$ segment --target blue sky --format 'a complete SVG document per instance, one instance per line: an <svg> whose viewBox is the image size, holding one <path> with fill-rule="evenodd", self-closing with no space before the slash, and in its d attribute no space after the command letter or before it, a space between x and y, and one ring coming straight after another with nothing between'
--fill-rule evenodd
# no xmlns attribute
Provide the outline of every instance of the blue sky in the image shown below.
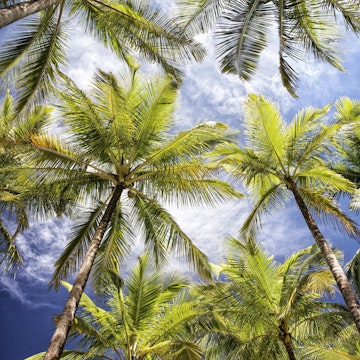
<svg viewBox="0 0 360 360"><path fill-rule="evenodd" d="M179 98L178 119L184 127L190 127L200 120L213 120L227 122L236 128L240 128L242 115L241 106L248 93L259 93L276 103L287 119L291 119L295 112L303 107L311 105L321 107L343 96L360 99L360 93L360 39L348 35L344 40L344 66L348 72L342 74L327 64L317 63L312 59L300 65L299 76L301 80L298 92L299 99L293 99L282 87L278 70L276 44L270 41L271 45L265 52L261 60L258 73L251 82L244 83L235 76L226 76L220 73L214 60L211 38L208 34L198 37L207 46L209 53L202 63L189 65L186 70L186 75ZM53 328L52 319L53 315L61 312L66 296L66 291L62 289L56 293L52 290L48 291L47 285L52 273L52 264L66 244L66 237L71 228L71 222L67 219L61 218L33 223L29 230L18 238L18 245L23 253L26 261L25 267L18 272L16 279L0 277L0 358L10 360L23 359L35 353L46 350ZM226 236L235 235L250 208L245 200L234 203L228 203L214 209L173 209L172 213L197 245L215 262L220 261L222 252L221 243ZM312 244L312 240L301 218L294 207L289 205L286 209L265 220L260 238L269 252L281 258L302 247ZM70 53L71 64L67 72L83 89L88 86L92 73L99 67L106 71L116 71L120 68L117 60L96 44L94 40L75 31L71 38ZM331 241L345 252L345 260L349 259L359 247L359 243L323 227L321 228ZM174 266L187 270L181 263L174 260ZM5 32L0 30L0 41Z"/></svg>

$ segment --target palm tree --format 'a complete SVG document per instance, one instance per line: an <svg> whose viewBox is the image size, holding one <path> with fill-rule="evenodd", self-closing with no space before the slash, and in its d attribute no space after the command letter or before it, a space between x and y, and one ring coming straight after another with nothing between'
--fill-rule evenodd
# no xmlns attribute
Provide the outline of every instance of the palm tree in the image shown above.
<svg viewBox="0 0 360 360"><path fill-rule="evenodd" d="M337 17L341 15L346 28L358 34L360 30L360 8L358 2L354 1L304 0L282 0L278 1L270 0L196 0L192 1L184 0L178 0L179 8L179 18L184 24L184 29L192 35L206 31L217 23L215 34L215 54L220 64L221 71L225 73L238 74L242 80L250 80L256 71L261 53L268 44L267 37L276 25L277 29L279 53L279 68L283 84L292 96L296 97L297 79L297 74L294 68L296 62L307 60L311 53L315 58L329 63L339 70L343 70L339 56L341 50L339 28L337 24Z"/></svg>
<svg viewBox="0 0 360 360"><path fill-rule="evenodd" d="M28 212L35 205L32 203L39 194L35 194L29 183L18 182L13 175L13 169L21 165L21 154L28 151L30 134L35 132L41 128L49 119L51 108L42 106L38 106L31 112L27 114L26 120L21 120L17 118L14 109L12 96L7 91L0 109L0 260L1 270L6 273L16 273L16 269L24 263L22 256L16 245L15 240L16 236L27 228L29 224Z"/></svg>
<svg viewBox="0 0 360 360"><path fill-rule="evenodd" d="M186 338L186 328L199 314L199 304L191 299L187 294L188 279L179 276L177 271L167 274L155 268L148 255L144 254L138 258L136 265L131 268L124 280L111 271L106 286L100 300L104 307L97 306L87 295L83 294L80 304L79 314L76 318L71 329L71 339L77 340L77 350L64 351L63 359L110 359L128 360L157 359L185 359L201 359L201 349L195 344ZM43 353L29 358L28 360L40 359ZM66 287L71 291L71 286L65 282Z"/></svg>
<svg viewBox="0 0 360 360"><path fill-rule="evenodd" d="M207 337L207 357L217 359L300 359L322 359L325 354L336 354L338 359L356 359L348 353L339 351L334 345L336 336L348 327L351 317L343 305L324 301L323 297L335 294L334 281L330 272L326 267L323 257L315 245L295 252L282 263L275 262L272 256L268 256L255 241L242 241L232 238L227 240L227 262L219 268L225 279L219 283L211 301L217 321ZM302 356L311 352L317 356Z"/></svg>
<svg viewBox="0 0 360 360"><path fill-rule="evenodd" d="M70 187L73 192L86 199L88 208L92 205L92 210L80 211L81 217L70 237L70 242L56 263L52 284L58 285L60 281L80 267L62 315L59 320L45 359L55 359L59 358L84 288L92 268L93 282L101 286L104 270L111 269L118 273L121 260L128 252L136 237L141 237L157 263L165 260L169 251L175 251L180 255L184 255L202 277L209 278L211 273L207 258L191 241L163 206L167 202L172 201L178 204L213 204L228 198L237 198L240 194L230 185L215 178L218 168L201 157L215 145L232 140L235 133L224 124L212 122L197 125L192 129L170 136L178 84L169 78L157 78L151 83L143 78L134 70L118 78L113 75L99 71L95 78L91 97L79 89L67 78L59 97L62 101L61 111L66 132L62 140L43 134L32 137L32 143L37 150L30 160L40 188L43 184Z"/></svg>
<svg viewBox="0 0 360 360"><path fill-rule="evenodd" d="M330 109L330 105L321 109L307 108L298 112L291 123L287 124L273 104L268 102L260 96L250 95L245 105L245 125L246 145L240 149L233 145L220 145L215 153L222 158L222 163L237 176L243 179L249 189L251 197L254 201L253 209L245 221L241 231L246 236L254 236L254 232L259 224L261 215L276 209L292 195L296 202L307 225L316 243L323 254L343 297L352 315L359 333L360 331L360 306L344 272L327 241L321 232L310 210L311 209L321 218L332 221L353 236L358 236L359 232L356 227L354 222L341 210L333 196L337 192L342 191L351 193L354 189L353 183L334 171L328 165L336 158L336 149L333 145L332 138L339 129L351 120L342 115L340 102L335 120L326 125L326 116Z"/></svg>
<svg viewBox="0 0 360 360"><path fill-rule="evenodd" d="M63 0L38 0L14 2L5 0L0 7L0 28L25 16L16 29L10 31L2 30L2 35L7 38L0 46L0 77L3 83L11 86L16 91L17 111L40 102L48 95L55 83L58 69L66 65L66 46L70 24L73 29L80 24L85 31L100 41L118 57L127 61L132 62L131 54L137 53L149 61L158 63L178 80L181 76L181 66L190 60L201 60L204 54L203 48L187 36L174 21L163 14L161 10L151 5L149 1L122 1L92 0L88 1L80 0L71 1ZM7 82L8 77L11 81L16 80L16 84Z"/></svg>
<svg viewBox="0 0 360 360"><path fill-rule="evenodd" d="M333 168L342 175L355 183L357 188L353 194L352 194L349 206L351 210L355 211L360 210L360 129L359 125L360 117L360 103L353 104L351 99L344 97L342 101L343 105L341 111L346 117L352 117L355 121L353 126L345 128L345 129L337 134L337 139L339 143L339 149L341 153L341 157L339 161L333 165Z"/></svg>

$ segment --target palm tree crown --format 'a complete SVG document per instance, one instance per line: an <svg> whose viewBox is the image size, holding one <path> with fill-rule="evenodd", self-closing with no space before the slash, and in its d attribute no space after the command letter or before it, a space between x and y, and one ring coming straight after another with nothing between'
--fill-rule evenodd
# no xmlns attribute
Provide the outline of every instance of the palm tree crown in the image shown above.
<svg viewBox="0 0 360 360"><path fill-rule="evenodd" d="M138 54L150 61L159 63L165 70L176 78L180 79L182 66L190 60L199 60L204 56L204 51L200 45L188 37L174 21L170 19L159 9L154 7L150 1L122 0L117 2L92 0L88 1L78 0L74 1L60 0L36 0L30 3L40 5L35 14L22 20L16 30L9 33L5 30L0 30L6 37L0 48L0 77L5 85L8 78L12 79L16 76L16 89L13 83L6 84L16 90L17 110L21 110L30 105L41 102L49 93L52 89L57 77L57 70L66 65L67 43L69 29L80 25L88 33L104 44L108 48L118 57L127 61L132 62L131 54ZM4 7L0 6L0 26L3 14L15 12L16 8L27 4L27 2L20 2L4 1ZM19 14L28 14L22 8Z"/></svg>
<svg viewBox="0 0 360 360"><path fill-rule="evenodd" d="M297 251L280 263L274 261L273 256L268 256L262 248L255 241L241 241L232 238L227 240L227 262L220 267L226 282L219 282L213 305L218 318L217 324L207 337L209 358L233 359L237 358L252 359L305 359L325 358L325 354L337 354L339 359L352 358L349 353L344 352L343 357L336 347L335 337L352 322L349 313L342 305L324 301L322 296L335 294L334 281L319 250L314 246Z"/></svg>
<svg viewBox="0 0 360 360"><path fill-rule="evenodd" d="M339 28L336 22L337 16L341 15L346 27L356 34L360 32L360 8L357 1L335 1L323 0L319 1L297 0L282 0L278 1L266 0L179 0L180 18L185 24L186 31L192 34L208 30L215 22L217 26L215 36L216 42L215 47L216 55L220 63L220 67L223 72L237 74L244 80L249 80L256 72L260 54L267 45L267 37L276 24L278 37L279 55L279 68L283 84L292 96L296 96L297 74L294 68L296 62L307 60L310 52L316 58L327 62L343 71L339 56L340 52L340 39Z"/></svg>
<svg viewBox="0 0 360 360"><path fill-rule="evenodd" d="M245 104L245 127L246 145L240 149L233 145L220 145L214 153L222 158L221 162L235 175L243 179L245 183L249 188L251 198L254 202L253 209L243 224L241 231L246 237L253 237L260 224L260 218L262 214L277 210L292 194L314 239L321 250L327 262L360 332L360 306L344 272L333 253L327 241L320 231L309 208L322 219L327 220L347 231L349 235L357 237L359 233L354 222L338 205L333 195L340 191L352 193L354 189L354 184L330 168L331 163L335 160L336 154L335 135L344 125L354 121L346 98L338 102L334 121L326 123L326 116L330 110L330 105L321 109L307 108L300 111L288 125L273 104L268 102L260 96L250 95L248 100ZM353 107L357 104L350 102Z"/></svg>
<svg viewBox="0 0 360 360"><path fill-rule="evenodd" d="M210 276L206 258L180 229L159 201L188 204L206 204L238 196L237 192L229 185L214 178L212 174L216 174L216 168L204 162L199 156L217 143L231 140L234 134L227 126L219 123L205 123L173 136L169 132L173 123L172 114L175 108L177 84L169 78L158 78L151 84L136 71L117 79L114 75L99 71L94 81L93 99L79 89L68 78L60 95L63 105L59 108L65 120L66 138L60 139L44 134L33 136L32 141L38 151L32 161L36 168L42 170L41 184L49 182L58 185L73 187L79 196L86 195L93 207L91 211L84 211L81 220L72 233L68 246L58 261L53 281L56 285L69 274L80 260L101 214L117 188L121 187L122 196L111 223L111 230L105 236L96 265L95 278L101 274L100 269L111 268L116 271L119 259L128 253L130 245L141 233L146 246L158 262L165 259L167 252L172 249L185 254L188 259L203 276Z"/></svg>
<svg viewBox="0 0 360 360"><path fill-rule="evenodd" d="M166 273L154 268L154 264L150 260L148 255L144 254L138 258L136 265L132 267L127 275L123 279L110 271L107 284L101 297L105 307L97 306L85 293L82 297L79 314L75 320L71 330L71 338L78 340L78 350L72 351L64 351L63 359L72 359L109 358L123 360L158 359L186 359L201 360L201 352L198 346L187 339L186 334L186 328L199 314L198 304L194 300L187 299L186 290L188 282L186 278L179 276L178 272L170 272ZM40 359L43 354L39 354L27 359L31 360ZM71 289L70 285L65 283L66 288Z"/></svg>
<svg viewBox="0 0 360 360"><path fill-rule="evenodd" d="M13 104L13 99L8 91L4 98L3 103L0 109L0 262L1 268L5 273L10 272L15 272L18 267L24 263L24 261L15 241L16 236L27 228L29 224L29 215L30 211L34 215L39 212L46 216L50 216L54 214L54 209L59 215L60 211L59 206L53 202L54 197L46 199L47 206L44 201L46 189L42 189L42 195L31 184L18 181L14 175L14 170L21 165L21 155L27 152L30 146L30 138L31 134L39 130L49 119L51 111L51 107L38 106L28 113L26 121L17 118Z"/></svg>
<svg viewBox="0 0 360 360"><path fill-rule="evenodd" d="M30 155L26 176L35 179L39 186L70 189L82 199L91 210L79 211L78 223L70 237L70 241L57 262L52 281L55 286L81 265L68 300L70 305L65 305L65 314L57 325L58 329L70 328L72 319L91 270L95 284L102 285L104 271L110 269L118 273L121 260L125 257L136 238L141 238L157 263L165 260L168 252L173 251L187 259L201 276L209 278L211 273L207 258L192 242L163 206L167 201L179 204L214 204L227 198L236 198L241 195L230 185L215 178L220 168L208 162L203 155L217 144L233 141L234 133L224 124L209 122L197 125L192 129L171 135L177 90L177 83L168 77L155 79L151 82L140 75L136 69L118 78L101 71L96 75L91 95L84 93L64 75L64 89L58 94L63 104L59 107L67 133L62 140L43 133L32 137L32 143L36 151ZM56 359L60 355L57 349L57 354L44 359ZM63 347L67 334L61 333ZM56 342L57 332L52 339Z"/></svg>

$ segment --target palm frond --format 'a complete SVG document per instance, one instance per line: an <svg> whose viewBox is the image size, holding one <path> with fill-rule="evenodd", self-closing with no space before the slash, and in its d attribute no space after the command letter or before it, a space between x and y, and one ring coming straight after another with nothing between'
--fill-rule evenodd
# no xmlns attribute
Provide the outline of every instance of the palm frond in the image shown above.
<svg viewBox="0 0 360 360"><path fill-rule="evenodd" d="M178 84L169 77L168 78L155 80L154 84L150 84L140 93L141 99L143 99L142 105L138 106L134 121L137 129L133 148L133 155L130 156L131 159L138 159L140 154L142 157L147 154L143 151L150 145L152 145L161 139L164 131L169 129L173 122L172 116L175 109L175 102L178 91Z"/></svg>
<svg viewBox="0 0 360 360"><path fill-rule="evenodd" d="M280 183L276 184L276 183L272 186L268 187L267 191L264 191L258 201L253 205L250 213L247 217L239 231L245 238L254 237L261 226L261 218L264 213L271 213L272 210L282 208L284 207L284 200L286 200L288 196L282 187Z"/></svg>
<svg viewBox="0 0 360 360"><path fill-rule="evenodd" d="M300 186L303 186L316 188L319 190L322 188L330 195L341 191L349 193L354 193L354 184L349 180L342 176L342 175L323 165L318 165L317 167L309 168L297 171L297 179Z"/></svg>
<svg viewBox="0 0 360 360"><path fill-rule="evenodd" d="M179 23L185 31L194 36L199 33L203 33L209 30L217 21L220 17L228 1L220 0L205 0L199 1L177 0L176 3L177 4L176 8L177 10L176 17L179 21Z"/></svg>
<svg viewBox="0 0 360 360"><path fill-rule="evenodd" d="M360 22L359 17L360 9L359 4L355 1L333 0L322 0L318 2L323 8L327 8L335 13L339 13L342 15L347 29L352 31L357 34L360 30Z"/></svg>
<svg viewBox="0 0 360 360"><path fill-rule="evenodd" d="M329 63L338 69L343 71L339 55L341 52L339 30L333 16L331 16L327 13L318 14L321 9L321 5L317 2L293 1L293 36L297 38L299 43L303 48L306 53L312 53L315 58L325 61Z"/></svg>
<svg viewBox="0 0 360 360"><path fill-rule="evenodd" d="M62 73L63 85L62 91L58 94L63 103L58 107L65 119L65 124L69 126L70 134L69 140L78 144L78 151L83 152L83 156L90 157L95 155L103 163L112 162L116 163L118 159L112 145L113 136L110 130L105 128L104 123L110 119L106 117L106 111L104 114L99 107L85 92L78 88L76 84ZM99 73L95 79L99 84Z"/></svg>
<svg viewBox="0 0 360 360"><path fill-rule="evenodd" d="M352 195L349 206L350 209L356 211L360 210L360 189L356 189Z"/></svg>
<svg viewBox="0 0 360 360"><path fill-rule="evenodd" d="M244 105L245 121L245 128L244 132L246 136L246 142L247 146L252 148L253 151L263 158L268 158L268 162L272 161L282 168L285 171L284 157L285 153L285 145L283 141L283 137L285 132L285 123L279 112L274 105L264 99L263 97L252 94L248 98Z"/></svg>
<svg viewBox="0 0 360 360"><path fill-rule="evenodd" d="M139 257L136 265L132 268L131 275L127 279L126 283L129 291L127 298L128 313L132 320L133 326L137 329L141 329L143 323L148 321L154 314L154 311L157 310L157 299L162 290L162 286L159 275L159 272L149 272L150 260L148 256L144 255Z"/></svg>
<svg viewBox="0 0 360 360"><path fill-rule="evenodd" d="M157 263L166 260L168 251L173 252L179 256L183 256L202 278L211 279L211 268L206 255L194 245L188 236L181 230L179 226L169 213L158 203L153 199L143 196L137 196L135 206L138 218L142 219L143 225L142 231L146 248L154 257Z"/></svg>
<svg viewBox="0 0 360 360"><path fill-rule="evenodd" d="M326 223L328 222L340 231L345 230L349 236L357 238L359 235L359 230L355 221L348 216L344 211L340 209L334 198L332 198L324 194L323 191L313 190L304 187L299 189L307 204L320 218L320 219Z"/></svg>
<svg viewBox="0 0 360 360"><path fill-rule="evenodd" d="M21 67L21 71L17 83L17 103L16 107L17 111L41 102L49 92L53 84L57 68L65 63L64 53L65 47L64 40L63 27L61 21L63 10L63 3L58 7L50 8L41 15L21 25L22 29L14 32L6 43L2 45L0 56L0 75L2 76L13 69L18 72Z"/></svg>
<svg viewBox="0 0 360 360"><path fill-rule="evenodd" d="M303 154L308 145L314 137L317 131L321 128L322 124L326 123L327 118L326 116L330 110L330 104L320 109L311 107L307 107L298 111L292 121L287 125L287 161L289 165L297 161L297 159L301 159L301 154Z"/></svg>
<svg viewBox="0 0 360 360"><path fill-rule="evenodd" d="M326 348L318 346L317 347L314 343L313 347L309 347L306 351L303 352L304 356L309 357L327 360L357 360L358 358L358 354L352 354L337 349L329 348L331 347Z"/></svg>
<svg viewBox="0 0 360 360"><path fill-rule="evenodd" d="M96 24L103 28L111 29L111 35L117 39L117 43L134 51L139 53L148 60L157 62L164 68L166 72L172 75L177 79L181 79L181 65L191 60L200 61L204 55L204 51L201 45L193 40L171 19L166 16L158 9L152 7L148 1L138 1L130 3L120 3L108 5L102 8L103 11L97 14Z"/></svg>
<svg viewBox="0 0 360 360"><path fill-rule="evenodd" d="M358 296L360 297L360 250L358 250L349 262L345 265L346 274L349 279L349 280L356 291Z"/></svg>
<svg viewBox="0 0 360 360"><path fill-rule="evenodd" d="M207 151L211 150L214 146L219 144L233 141L236 132L223 123L206 122L193 127L192 129L180 132L171 139L164 143L158 148L154 148L152 154L147 159L134 169L134 173L151 164L158 166L163 166L164 163L172 164L198 157L200 154L203 155Z"/></svg>
<svg viewBox="0 0 360 360"><path fill-rule="evenodd" d="M220 67L221 71L227 73L238 74L242 80L250 80L256 71L260 54L267 44L267 40L266 35L270 26L273 9L273 4L269 2L265 3L259 0L252 0L250 1L244 1L228 2L223 12L221 22L219 22L216 32L216 47L215 54L220 63Z"/></svg>
<svg viewBox="0 0 360 360"><path fill-rule="evenodd" d="M70 274L74 273L82 259L91 240L92 235L96 228L106 205L106 203L102 203L96 208L91 211L84 211L83 216L83 220L79 222L79 224L75 226L69 237L69 242L55 264L55 269L49 284L50 287L54 286L57 290L60 284L60 281L66 279Z"/></svg>
<svg viewBox="0 0 360 360"><path fill-rule="evenodd" d="M105 287L104 284L106 280L108 269L116 273L119 271L120 265L128 256L130 252L130 249L135 242L135 237L129 225L129 220L120 203L119 203L113 214L110 222L108 231L107 231L99 248L97 256L96 256L92 272L92 286L99 292Z"/></svg>
<svg viewBox="0 0 360 360"><path fill-rule="evenodd" d="M15 277L16 271L19 267L23 266L24 262L23 258L17 247L13 237L0 218L0 268L3 273L8 274L13 274Z"/></svg>

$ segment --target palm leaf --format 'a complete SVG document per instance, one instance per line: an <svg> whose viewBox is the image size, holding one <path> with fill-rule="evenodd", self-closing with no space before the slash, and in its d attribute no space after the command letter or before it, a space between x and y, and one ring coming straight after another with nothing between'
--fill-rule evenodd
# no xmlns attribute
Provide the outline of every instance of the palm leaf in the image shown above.
<svg viewBox="0 0 360 360"><path fill-rule="evenodd" d="M229 2L223 12L222 17L223 20L219 23L216 33L217 45L215 54L220 63L221 72L237 74L243 79L247 80L251 79L257 69L258 61L261 51L265 48L267 43L266 34L270 25L271 15L273 11L273 7L272 3L265 3L259 0L243 1Z"/></svg>
<svg viewBox="0 0 360 360"><path fill-rule="evenodd" d="M28 105L33 105L42 101L51 88L55 77L56 70L59 66L64 64L64 47L62 29L60 22L63 10L63 2L58 8L48 9L40 16L22 25L23 29L14 33L11 37L2 47L0 55L0 75L4 77L4 74L19 64L21 64L21 74L18 81L17 104L16 108L18 112L23 109Z"/></svg>
<svg viewBox="0 0 360 360"><path fill-rule="evenodd" d="M200 32L205 32L209 30L216 22L219 19L227 1L219 0L209 0L195 1L181 0L177 0L176 4L177 14L177 18L185 31L192 35L196 35Z"/></svg>
<svg viewBox="0 0 360 360"><path fill-rule="evenodd" d="M186 234L181 230L179 226L167 211L153 199L143 196L137 196L135 206L139 218L143 219L144 226L142 230L144 238L145 245L155 258L156 262L165 261L167 251L175 252L177 255L184 256L186 259L201 277L206 278L211 278L211 269L206 255L197 248Z"/></svg>
<svg viewBox="0 0 360 360"><path fill-rule="evenodd" d="M343 67L340 63L340 59L338 55L341 53L339 32L334 18L325 13L323 16L319 16L319 10L321 9L321 5L317 2L299 2L293 1L294 6L293 10L295 14L296 21L294 23L293 30L295 34L294 36L298 38L299 42L306 52L310 52L317 58L329 63L338 69L343 71Z"/></svg>
<svg viewBox="0 0 360 360"><path fill-rule="evenodd" d="M284 121L279 112L274 105L268 102L262 97L254 95L250 95L244 106L245 118L245 130L247 146L252 148L252 150L260 156L269 159L268 161L272 161L282 168L284 172L286 171L284 161L285 149L283 139L285 130Z"/></svg>
<svg viewBox="0 0 360 360"><path fill-rule="evenodd" d="M133 2L131 7L127 6L122 3L112 4L105 7L104 11L98 14L97 21L100 27L105 27L111 29L111 33L123 47L125 46L139 53L148 60L157 62L164 68L166 72L177 78L181 78L180 64L174 59L180 59L184 62L194 59L198 61L202 59L204 55L204 50L200 45L187 36L176 23L149 5L149 2Z"/></svg>
<svg viewBox="0 0 360 360"><path fill-rule="evenodd" d="M76 270L84 255L91 240L92 235L96 228L106 205L104 202L91 211L83 212L83 220L78 222L80 223L75 226L69 237L69 241L66 247L55 264L55 270L50 281L49 286L53 286L57 289L60 284L60 281L65 279Z"/></svg>
<svg viewBox="0 0 360 360"><path fill-rule="evenodd" d="M307 204L318 216L319 214L321 221L328 222L332 225L340 230L345 230L349 236L357 237L359 234L359 230L357 229L357 225L354 220L349 217L344 211L340 209L334 198L330 198L330 197L323 194L323 191L313 190L304 187L299 189Z"/></svg>

